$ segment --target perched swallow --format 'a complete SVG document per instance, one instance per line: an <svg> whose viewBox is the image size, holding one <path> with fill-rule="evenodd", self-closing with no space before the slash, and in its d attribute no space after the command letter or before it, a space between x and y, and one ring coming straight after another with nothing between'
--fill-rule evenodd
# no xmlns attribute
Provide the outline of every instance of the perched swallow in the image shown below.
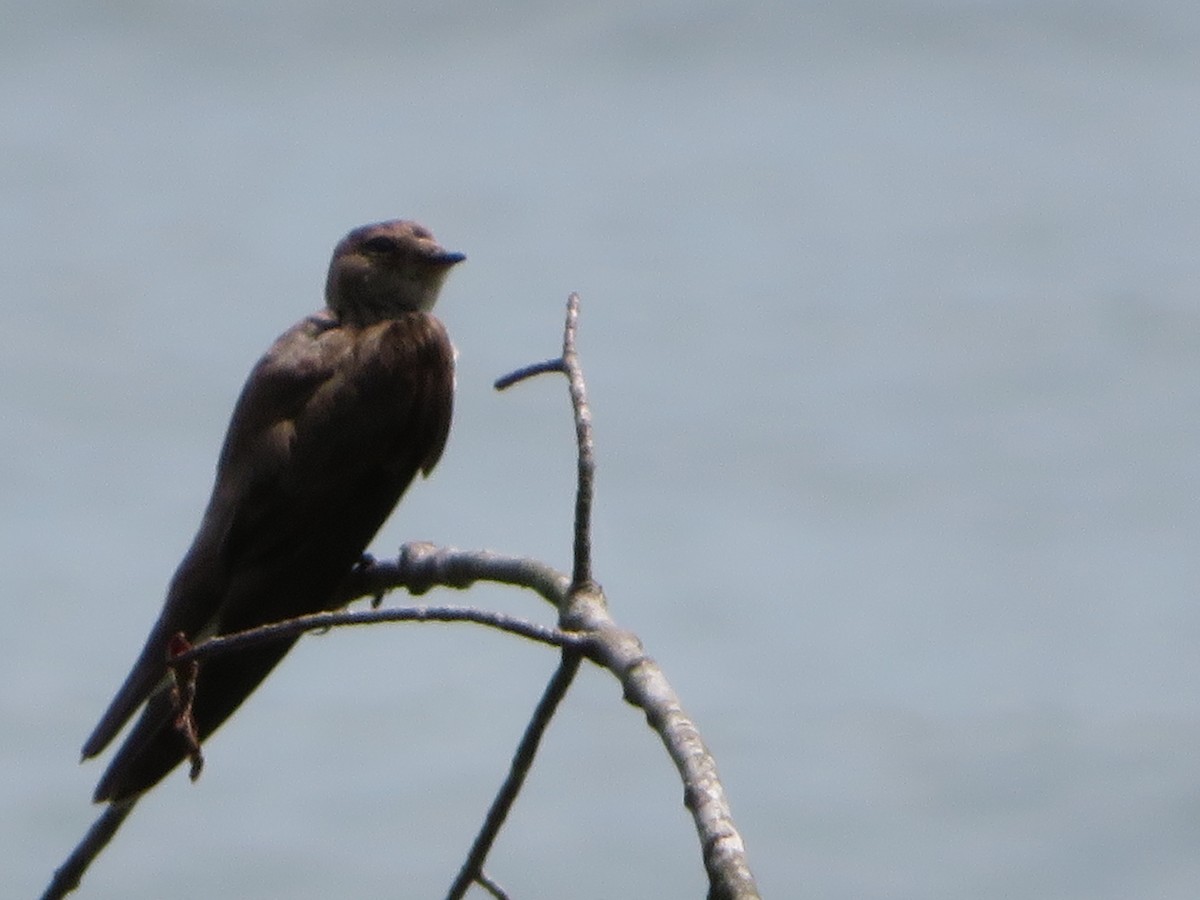
<svg viewBox="0 0 1200 900"><path fill-rule="evenodd" d="M167 667L168 647L178 633L191 642L337 606L336 591L418 472L428 475L441 456L450 425L454 384L454 351L443 326L430 312L449 269L466 257L443 249L424 227L409 221L391 221L354 229L335 248L325 289L326 307L285 331L253 369L236 404L218 463L214 488L198 533L170 583L164 607L127 679L83 747L84 759L103 751L143 702L146 706L98 784L93 800L121 802L146 791L189 755L190 742L176 727ZM192 710L197 738L202 742L235 711L296 642L289 639L205 660L200 666Z"/></svg>

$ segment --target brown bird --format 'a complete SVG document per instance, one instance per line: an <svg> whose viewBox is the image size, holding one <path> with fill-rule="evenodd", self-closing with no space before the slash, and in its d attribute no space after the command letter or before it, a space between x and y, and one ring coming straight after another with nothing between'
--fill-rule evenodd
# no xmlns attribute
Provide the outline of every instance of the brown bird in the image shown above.
<svg viewBox="0 0 1200 900"><path fill-rule="evenodd" d="M165 604L132 670L82 749L84 759L100 753L144 701L146 707L100 780L94 801L128 801L152 786L189 755L190 743L176 727L166 666L169 642L180 632L191 642L337 606L336 591L418 472L428 476L443 451L450 424L454 383L454 351L443 326L430 312L449 269L466 257L443 249L426 228L404 220L358 227L335 248L325 289L326 307L285 331L253 369L235 407L219 460L212 495L194 541L171 581ZM192 708L198 738L201 742L229 717L296 642L291 638L202 662Z"/></svg>

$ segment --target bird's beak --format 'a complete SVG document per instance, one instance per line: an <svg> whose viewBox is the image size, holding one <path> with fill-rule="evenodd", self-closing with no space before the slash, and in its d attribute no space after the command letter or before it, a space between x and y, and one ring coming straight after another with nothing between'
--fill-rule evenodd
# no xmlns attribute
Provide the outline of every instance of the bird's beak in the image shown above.
<svg viewBox="0 0 1200 900"><path fill-rule="evenodd" d="M466 254L459 252L441 251L429 257L429 261L434 264L443 267L448 268L466 259Z"/></svg>

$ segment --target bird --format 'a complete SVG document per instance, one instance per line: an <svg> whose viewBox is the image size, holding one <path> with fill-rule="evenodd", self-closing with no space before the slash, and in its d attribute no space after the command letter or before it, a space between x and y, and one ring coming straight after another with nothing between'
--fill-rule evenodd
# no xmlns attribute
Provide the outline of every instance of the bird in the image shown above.
<svg viewBox="0 0 1200 900"><path fill-rule="evenodd" d="M431 312L447 274L466 255L445 250L425 227L408 220L393 220L354 228L334 248L325 287L325 308L302 319L281 335L253 368L236 403L218 460L212 493L194 539L170 581L163 608L129 674L82 748L83 760L101 754L139 709L143 710L99 780L93 802L131 803L160 781L230 716L295 644L294 636L211 658L199 663L191 712L194 735L179 727L167 657L181 645L339 606L337 587L363 558L367 546L418 473L427 477L440 459L448 437L453 407L455 351L443 325Z"/></svg>

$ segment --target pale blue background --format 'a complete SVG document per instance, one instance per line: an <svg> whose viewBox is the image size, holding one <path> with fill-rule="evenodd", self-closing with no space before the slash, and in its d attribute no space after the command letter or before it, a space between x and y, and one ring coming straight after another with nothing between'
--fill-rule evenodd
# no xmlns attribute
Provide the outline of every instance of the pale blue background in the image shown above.
<svg viewBox="0 0 1200 900"><path fill-rule="evenodd" d="M457 419L446 457L375 544L384 554L409 537L535 555L567 567L574 457L564 388L551 379L497 397L493 377L556 351L567 292L584 295L581 346L593 396L599 459L595 564L619 621L637 630L673 681L716 755L764 893L775 898L1194 898L1200 885L1200 303L1200 7L1191 2L691 2L624 0L602 4L328 3L6 4L0 29L0 439L8 472L0 487L0 875L6 896L34 896L94 816L87 800L102 765L76 766L77 749L128 668L199 517L231 402L254 359L280 330L318 305L329 249L348 227L397 214L418 218L471 259L451 278L440 308L461 352ZM177 774L146 800L87 879L80 898L438 897L450 882L554 660L553 653L476 629L404 626L309 639L214 742L198 786ZM704 888L695 837L666 755L610 679L589 670L567 704L489 869L518 898L697 898ZM536 600L507 590L429 595L546 617Z"/></svg>

